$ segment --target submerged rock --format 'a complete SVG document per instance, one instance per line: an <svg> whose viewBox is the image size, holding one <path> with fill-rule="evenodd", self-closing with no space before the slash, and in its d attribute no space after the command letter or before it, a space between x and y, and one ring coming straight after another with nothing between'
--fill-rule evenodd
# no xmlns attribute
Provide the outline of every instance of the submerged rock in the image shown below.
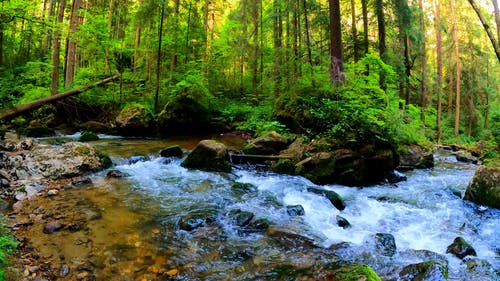
<svg viewBox="0 0 500 281"><path fill-rule="evenodd" d="M280 151L287 148L288 142L287 138L281 135L275 131L271 131L265 135L254 140L249 143L243 150L247 154L266 155L275 154L273 155L279 154Z"/></svg>
<svg viewBox="0 0 500 281"><path fill-rule="evenodd" d="M421 262L423 263L412 264L405 267L402 270L399 274L399 279L397 280L404 281L446 281L448 278L448 266L446 262L441 261L431 260L432 261Z"/></svg>
<svg viewBox="0 0 500 281"><path fill-rule="evenodd" d="M111 171L107 172L106 177L109 178L121 178L129 176L129 175L121 171L117 170L109 170Z"/></svg>
<svg viewBox="0 0 500 281"><path fill-rule="evenodd" d="M51 221L53 222L47 222L44 226L43 233L47 234L51 234L60 230L65 227L64 226L64 225L56 221Z"/></svg>
<svg viewBox="0 0 500 281"><path fill-rule="evenodd" d="M293 206L288 206L286 207L287 213L288 215L293 217L296 216L301 216L305 215L305 211L302 205L291 205Z"/></svg>
<svg viewBox="0 0 500 281"><path fill-rule="evenodd" d="M480 166L476 171L473 178L470 183L465 193L464 200L468 200L473 202L477 204L489 206L495 208L500 208L500 168L496 167L486 166Z"/></svg>
<svg viewBox="0 0 500 281"><path fill-rule="evenodd" d="M396 252L396 245L394 236L392 234L384 233L377 233L375 236L376 241L375 244L376 251L380 254L384 256L393 257Z"/></svg>
<svg viewBox="0 0 500 281"><path fill-rule="evenodd" d="M447 253L450 253L461 259L462 259L467 256L477 256L475 249L467 242L462 237L458 237L456 238L455 238L452 244L447 247Z"/></svg>
<svg viewBox="0 0 500 281"><path fill-rule="evenodd" d="M231 185L231 189L237 192L244 193L248 193L257 191L257 187L249 183L242 183L236 182Z"/></svg>
<svg viewBox="0 0 500 281"><path fill-rule="evenodd" d="M331 202L334 207L341 211L345 209L345 204L341 196L335 192L334 191L322 189L314 187L308 187L307 190L309 192L324 196L325 197Z"/></svg>
<svg viewBox="0 0 500 281"><path fill-rule="evenodd" d="M230 172L232 167L229 161L229 156L227 148L222 144L214 140L203 140L197 145L191 153L189 153L185 160L182 162L181 166L188 168L193 168L207 171L224 172Z"/></svg>
<svg viewBox="0 0 500 281"><path fill-rule="evenodd" d="M246 231L255 232L260 232L264 231L269 228L271 224L269 220L265 218L259 218L255 219L252 219L248 225L245 228Z"/></svg>
<svg viewBox="0 0 500 281"><path fill-rule="evenodd" d="M209 209L207 210L203 210L193 211L181 217L179 224L179 228L183 230L190 231L203 226L207 225L207 224L215 222L217 215L216 210Z"/></svg>
<svg viewBox="0 0 500 281"><path fill-rule="evenodd" d="M348 220L341 216L337 215L336 218L337 224L338 226L343 228L345 229L351 227L351 225Z"/></svg>
<svg viewBox="0 0 500 281"><path fill-rule="evenodd" d="M248 225L252 219L253 219L254 215L252 212L244 211L237 209L238 210L234 210L230 211L229 216L231 220L234 224L235 225L240 227Z"/></svg>

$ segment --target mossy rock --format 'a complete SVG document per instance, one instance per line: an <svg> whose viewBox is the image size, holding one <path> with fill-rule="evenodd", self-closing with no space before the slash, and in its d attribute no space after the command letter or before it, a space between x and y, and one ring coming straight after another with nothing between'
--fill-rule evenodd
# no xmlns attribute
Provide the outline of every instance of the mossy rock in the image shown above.
<svg viewBox="0 0 500 281"><path fill-rule="evenodd" d="M272 171L279 174L283 174L294 175L295 173L296 168L294 163L292 160L286 159L280 159L275 163L271 165L271 167Z"/></svg>
<svg viewBox="0 0 500 281"><path fill-rule="evenodd" d="M470 183L465 193L464 200L472 201L474 203L500 209L500 168L492 166L480 166L476 171L473 178Z"/></svg>
<svg viewBox="0 0 500 281"><path fill-rule="evenodd" d="M95 133L88 131L84 131L79 138L80 143L81 142L85 142L96 141L100 139Z"/></svg>
<svg viewBox="0 0 500 281"><path fill-rule="evenodd" d="M166 148L160 151L160 156L163 157L173 157L180 158L183 156L183 152L180 146L176 145L174 145Z"/></svg>
<svg viewBox="0 0 500 281"><path fill-rule="evenodd" d="M231 185L231 189L237 192L244 193L248 193L257 191L257 187L249 183L242 183L236 182Z"/></svg>
<svg viewBox="0 0 500 281"><path fill-rule="evenodd" d="M237 209L229 212L229 216L234 225L241 227L248 225L253 218L254 216L255 215L251 212L245 211L239 210L241 209Z"/></svg>
<svg viewBox="0 0 500 281"><path fill-rule="evenodd" d="M189 95L185 94L181 94L166 104L163 110L158 114L158 122L159 130L162 135L168 135L190 133L194 133L207 132L211 130L211 123L212 115L208 108Z"/></svg>
<svg viewBox="0 0 500 281"><path fill-rule="evenodd" d="M219 172L231 172L232 166L229 160L229 156L227 148L222 144L214 140L202 140L194 149L185 159L181 164L181 166L188 168L200 169L201 170Z"/></svg>
<svg viewBox="0 0 500 281"><path fill-rule="evenodd" d="M333 191L329 190L322 189L314 187L309 187L308 186L307 191L313 193L326 197L332 204L336 208L341 211L345 209L345 205L344 201L340 195Z"/></svg>
<svg viewBox="0 0 500 281"><path fill-rule="evenodd" d="M398 170L404 171L408 170L417 169L423 169L430 168L434 167L434 158L432 150L427 149L421 146L415 145L404 146L399 148L400 163L399 164Z"/></svg>
<svg viewBox="0 0 500 281"><path fill-rule="evenodd" d="M380 277L377 274L372 268L367 265L361 264L363 265L354 265L342 267L335 271L333 280L338 281L381 281Z"/></svg>
<svg viewBox="0 0 500 281"><path fill-rule="evenodd" d="M246 146L245 146L243 150L246 154L263 155L276 155L280 153L280 151L286 149L288 145L288 139L275 131L271 131L266 134L252 141Z"/></svg>
<svg viewBox="0 0 500 281"><path fill-rule="evenodd" d="M206 226L208 224L215 222L217 217L217 211L212 209L201 210L193 211L181 217L179 224L179 228L183 230L190 231L200 227Z"/></svg>
<svg viewBox="0 0 500 281"><path fill-rule="evenodd" d="M87 121L80 126L80 128L86 131L89 131L99 133L108 133L111 131L111 127L108 125L104 123L96 121Z"/></svg>
<svg viewBox="0 0 500 281"><path fill-rule="evenodd" d="M320 184L332 183L335 182L334 174L335 164L335 159L331 153L325 152L315 153L313 156L307 158L300 162L296 166L296 173L305 177L315 183Z"/></svg>
<svg viewBox="0 0 500 281"><path fill-rule="evenodd" d="M453 242L453 243L448 246L446 252L452 254L461 259L465 258L467 256L477 256L475 249L467 242L466 242L464 238L460 237L456 237Z"/></svg>
<svg viewBox="0 0 500 281"><path fill-rule="evenodd" d="M20 131L20 133L28 137L44 137L51 136L55 134L55 131L52 129L45 126L28 126Z"/></svg>
<svg viewBox="0 0 500 281"><path fill-rule="evenodd" d="M100 160L101 166L104 170L105 169L109 168L113 166L113 163L107 152L102 151L98 151L98 156Z"/></svg>
<svg viewBox="0 0 500 281"><path fill-rule="evenodd" d="M130 104L124 107L115 120L117 128L121 134L128 135L135 135L150 134L152 129L153 115L151 111L145 107L141 105L137 104Z"/></svg>
<svg viewBox="0 0 500 281"><path fill-rule="evenodd" d="M399 280L404 281L446 281L448 278L448 265L446 261L431 260L423 262L409 265L403 268L399 275Z"/></svg>

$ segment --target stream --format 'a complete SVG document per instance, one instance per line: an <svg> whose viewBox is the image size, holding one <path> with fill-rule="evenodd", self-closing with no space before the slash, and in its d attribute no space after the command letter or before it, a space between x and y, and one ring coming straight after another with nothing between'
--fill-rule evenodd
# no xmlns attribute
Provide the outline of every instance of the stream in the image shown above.
<svg viewBox="0 0 500 281"><path fill-rule="evenodd" d="M96 280L289 280L291 269L317 270L320 266L345 262L369 264L383 280L397 280L399 272L407 265L435 259L448 261L449 280L498 280L500 267L500 210L479 206L461 199L456 193L463 195L475 169L475 165L459 163L451 155L435 154L436 168L406 172L408 180L397 184L384 184L363 188L356 188L337 185L317 186L303 177L275 174L260 166L235 166L231 174L206 172L186 169L180 166L181 160L159 157L159 150L173 144L178 144L184 149L192 149L203 136L192 138L179 138L167 140L123 139L108 137L92 143L109 153L116 166L112 168L129 176L122 178L106 178L106 170L91 176L92 184L66 190L53 198L40 198L37 208L56 213L79 226L73 232L65 231L47 235L35 229L29 236L41 256L51 261L54 268L71 269L69 276L78 274L76 268L91 272ZM476 249L477 257L466 263L445 251L457 236L462 237ZM233 213L242 211L254 213L254 219L263 219L270 224L268 230L249 229L235 225ZM374 244L376 233L389 233L395 237L396 251L392 257L381 254ZM346 207L343 211L337 210L325 197L307 191L307 187L316 187L335 191L344 198ZM181 226L187 216L209 213L211 220L192 230L183 230ZM301 205L304 210L304 216L290 216L286 206ZM352 226L346 229L337 226L337 214L347 219ZM250 184L255 188L236 189L234 183ZM239 145L235 139L218 138L230 145Z"/></svg>

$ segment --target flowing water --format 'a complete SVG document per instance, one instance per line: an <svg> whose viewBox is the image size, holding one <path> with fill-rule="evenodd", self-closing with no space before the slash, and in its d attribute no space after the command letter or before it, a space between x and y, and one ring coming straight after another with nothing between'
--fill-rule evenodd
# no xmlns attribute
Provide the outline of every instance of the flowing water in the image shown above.
<svg viewBox="0 0 500 281"><path fill-rule="evenodd" d="M282 278L288 268L318 268L318 265L338 264L340 260L371 265L384 280L396 280L399 272L404 266L433 259L446 259L449 266L449 280L497 280L500 267L500 210L482 207L460 199L455 193L463 194L476 166L457 163L452 157L437 154L437 165L434 169L406 172L408 180L395 185L385 184L363 188L356 188L333 185L319 187L335 191L345 199L346 209L340 212L324 197L307 191L307 187L318 187L302 177L273 174L262 167L248 166L235 167L232 173L213 173L186 169L180 166L181 160L158 157L159 149L174 143L190 150L201 137L165 141L151 140L128 140L106 139L94 144L108 151L117 165L113 168L130 176L113 180L105 177L106 171L92 175L93 184L82 188L69 189L59 196L41 204L52 210L74 208L75 216L84 216L86 222L82 231L52 234L50 242L44 236L32 238L44 256L60 256L59 265L68 264L72 268L83 265L91 267L97 280L274 280ZM480 266L465 263L445 251L457 236L462 237L476 249ZM254 219L263 218L271 224L267 231L250 230L235 225L233 214L237 210L254 213ZM397 250L395 256L387 257L378 253L374 241L376 233L391 233L395 238ZM203 226L190 231L182 230L180 226L185 217L193 214L210 214L213 219ZM289 216L286 206L303 205L305 216ZM351 227L344 229L337 225L337 214L350 221ZM257 188L244 191L232 187L236 183L249 183Z"/></svg>

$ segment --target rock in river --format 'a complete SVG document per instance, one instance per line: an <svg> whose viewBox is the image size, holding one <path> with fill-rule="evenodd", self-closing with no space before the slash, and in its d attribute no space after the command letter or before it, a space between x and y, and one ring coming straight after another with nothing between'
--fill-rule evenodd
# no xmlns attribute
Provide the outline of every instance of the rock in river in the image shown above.
<svg viewBox="0 0 500 281"><path fill-rule="evenodd" d="M476 171L473 178L468 187L465 194L464 199L471 201L477 204L489 206L495 208L500 208L500 168L496 167L484 166L480 166Z"/></svg>
<svg viewBox="0 0 500 281"><path fill-rule="evenodd" d="M229 156L227 148L222 144L214 140L201 140L198 144L190 154L186 158L181 165L187 168L193 168L207 171L224 172L230 172L232 167L229 161Z"/></svg>
<svg viewBox="0 0 500 281"><path fill-rule="evenodd" d="M459 237L455 238L452 244L447 247L447 253L451 253L457 257L461 259L469 255L473 256L477 256L475 249L467 242L462 237Z"/></svg>

